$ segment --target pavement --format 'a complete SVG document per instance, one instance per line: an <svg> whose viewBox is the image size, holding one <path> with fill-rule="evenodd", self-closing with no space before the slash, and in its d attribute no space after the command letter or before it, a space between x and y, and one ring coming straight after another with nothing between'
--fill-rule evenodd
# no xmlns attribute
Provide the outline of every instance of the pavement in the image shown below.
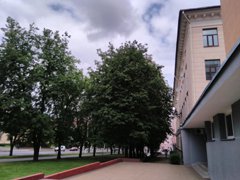
<svg viewBox="0 0 240 180"><path fill-rule="evenodd" d="M204 180L190 167L189 167L182 165L173 165L165 163L153 163L131 162L121 162L110 166L92 171L78 175L67 178L64 180Z"/></svg>

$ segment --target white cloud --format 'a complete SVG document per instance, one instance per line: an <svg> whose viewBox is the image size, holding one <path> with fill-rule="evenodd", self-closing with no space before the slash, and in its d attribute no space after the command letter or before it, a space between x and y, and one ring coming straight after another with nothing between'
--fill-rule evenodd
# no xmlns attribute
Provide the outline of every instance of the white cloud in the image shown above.
<svg viewBox="0 0 240 180"><path fill-rule="evenodd" d="M210 1L204 0L201 1L197 0L144 0L79 0L64 1L58 0L44 0L40 1L26 0L0 0L0 27L5 26L6 18L10 16L17 20L23 26L27 27L30 23L35 22L36 26L41 29L45 27L54 30L58 30L62 33L66 31L71 35L70 44L70 48L73 53L81 62L79 66L86 74L88 66L94 67L94 60L99 59L96 53L96 49L100 48L106 50L109 42L112 42L116 47L128 40L136 40L144 44L147 43L149 48L149 54L153 54L153 59L159 64L164 66L163 73L171 86L173 81L175 51L177 28L177 23L179 10L188 8L210 6L219 4L219 0L214 0ZM0 39L2 34L0 31Z"/></svg>

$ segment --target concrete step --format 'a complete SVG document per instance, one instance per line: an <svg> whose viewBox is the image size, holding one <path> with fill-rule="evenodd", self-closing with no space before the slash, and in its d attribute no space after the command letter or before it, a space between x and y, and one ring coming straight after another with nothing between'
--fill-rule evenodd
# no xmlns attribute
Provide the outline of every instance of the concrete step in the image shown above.
<svg viewBox="0 0 240 180"><path fill-rule="evenodd" d="M206 167L206 163L201 162L197 162L197 163L192 164L192 168L204 179L210 179L207 166Z"/></svg>

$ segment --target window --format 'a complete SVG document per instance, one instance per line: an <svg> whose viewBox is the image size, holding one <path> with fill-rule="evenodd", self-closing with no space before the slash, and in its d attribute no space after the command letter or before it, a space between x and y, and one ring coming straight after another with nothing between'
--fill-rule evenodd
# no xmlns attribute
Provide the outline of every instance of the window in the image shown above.
<svg viewBox="0 0 240 180"><path fill-rule="evenodd" d="M211 126L211 137L213 141L215 138L215 132L214 127L214 123L212 121Z"/></svg>
<svg viewBox="0 0 240 180"><path fill-rule="evenodd" d="M219 45L218 40L218 33L217 28L213 28L211 29L203 29L203 43L204 47L214 47Z"/></svg>
<svg viewBox="0 0 240 180"><path fill-rule="evenodd" d="M214 59L212 60L205 60L205 66L206 76L206 80L211 80L215 74L219 69L220 65L220 60L218 59Z"/></svg>
<svg viewBox="0 0 240 180"><path fill-rule="evenodd" d="M226 132L227 138L233 138L234 137L233 132L233 125L231 115L227 115L225 119L226 123Z"/></svg>

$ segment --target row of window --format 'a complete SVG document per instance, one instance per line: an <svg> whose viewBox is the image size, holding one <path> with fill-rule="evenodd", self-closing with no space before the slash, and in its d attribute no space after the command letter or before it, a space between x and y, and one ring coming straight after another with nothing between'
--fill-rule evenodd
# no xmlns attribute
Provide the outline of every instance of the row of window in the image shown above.
<svg viewBox="0 0 240 180"><path fill-rule="evenodd" d="M203 43L204 47L214 47L219 46L218 37L218 33L217 28L212 28L210 29L203 29ZM218 59L213 59L209 60L205 60L205 66L206 80L212 80L213 77L219 69L220 65L220 60Z"/></svg>
<svg viewBox="0 0 240 180"><path fill-rule="evenodd" d="M223 127L220 127L220 131L221 139L233 139L234 137L233 124L232 117L229 113L229 115L226 115L224 119L224 123L219 125ZM211 123L211 140L215 140L215 132L214 123Z"/></svg>

